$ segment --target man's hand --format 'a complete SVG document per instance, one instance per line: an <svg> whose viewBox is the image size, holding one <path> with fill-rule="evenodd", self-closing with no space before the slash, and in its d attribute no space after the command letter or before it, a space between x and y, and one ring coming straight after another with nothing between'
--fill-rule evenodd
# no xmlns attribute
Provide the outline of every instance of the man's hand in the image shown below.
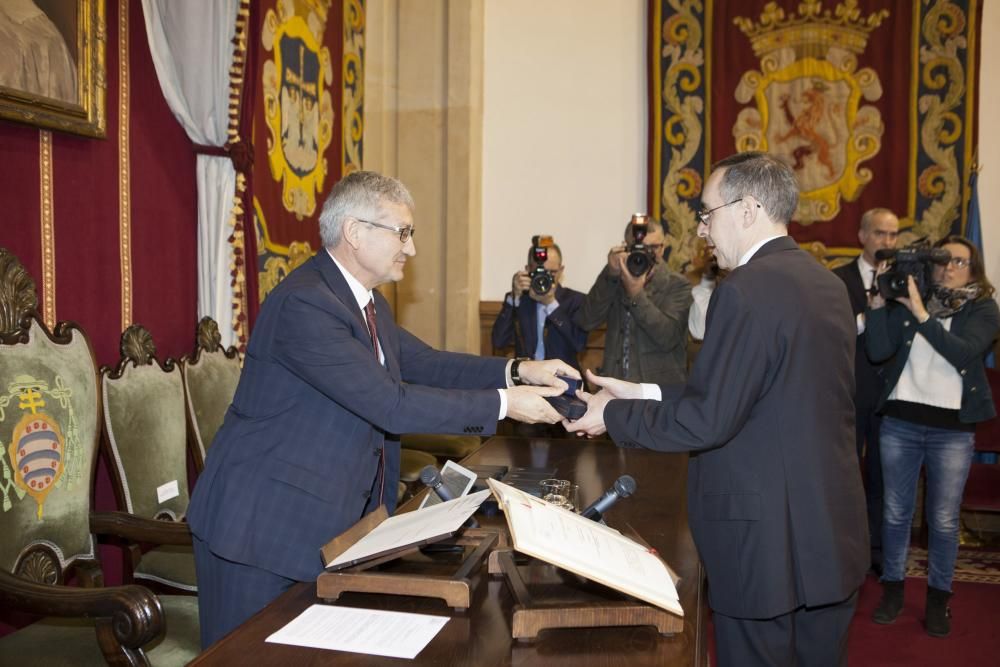
<svg viewBox="0 0 1000 667"><path fill-rule="evenodd" d="M576 396L587 403L587 411L579 420L573 421L563 419L562 424L566 430L580 436L596 437L607 432L604 420L604 410L608 402L614 398L607 389L594 394L579 390Z"/></svg>
<svg viewBox="0 0 1000 667"><path fill-rule="evenodd" d="M611 248L608 254L608 260L607 264L610 276L617 277L621 275L624 264L626 246L622 243Z"/></svg>
<svg viewBox="0 0 1000 667"><path fill-rule="evenodd" d="M506 389L507 397L507 417L529 424L540 423L558 423L563 417L545 400L545 396L558 396L566 388L563 382L564 389L548 386L532 386L522 385Z"/></svg>
<svg viewBox="0 0 1000 667"><path fill-rule="evenodd" d="M588 382L608 392L612 398L625 399L643 399L642 388L640 384L626 381L610 377L601 376L597 375L588 369L586 372L586 378Z"/></svg>
<svg viewBox="0 0 1000 667"><path fill-rule="evenodd" d="M512 278L512 297L517 298L530 288L530 279L527 271L522 270L515 273Z"/></svg>
<svg viewBox="0 0 1000 667"><path fill-rule="evenodd" d="M561 360L557 359L540 361L522 361L518 368L519 377L527 384L558 388L559 392L545 395L557 395L567 389L568 385L557 376L565 376L580 380L581 376L578 371Z"/></svg>

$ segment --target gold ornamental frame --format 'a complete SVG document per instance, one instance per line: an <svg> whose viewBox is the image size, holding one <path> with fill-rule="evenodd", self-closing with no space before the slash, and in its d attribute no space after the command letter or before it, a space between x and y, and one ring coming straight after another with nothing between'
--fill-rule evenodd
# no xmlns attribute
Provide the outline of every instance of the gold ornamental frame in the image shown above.
<svg viewBox="0 0 1000 667"><path fill-rule="evenodd" d="M42 128L99 138L106 137L106 115L105 111L106 83L105 55L107 38L105 0L75 0L75 40L65 38L66 46L75 57L77 101L71 101L58 99L0 84L0 118L36 126ZM62 3L38 2L39 7L48 16L46 10L50 5L56 8L65 7ZM12 30L20 30L19 26L7 27ZM64 25L57 17L55 24Z"/></svg>

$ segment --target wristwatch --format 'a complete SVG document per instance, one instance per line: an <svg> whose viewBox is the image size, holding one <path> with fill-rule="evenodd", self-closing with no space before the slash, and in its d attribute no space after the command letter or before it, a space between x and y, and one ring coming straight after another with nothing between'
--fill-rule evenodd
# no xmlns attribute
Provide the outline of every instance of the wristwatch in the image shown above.
<svg viewBox="0 0 1000 667"><path fill-rule="evenodd" d="M512 363L510 369L511 380L513 385L517 386L523 384L523 382L519 374L519 366L522 361L529 360L525 358L515 358Z"/></svg>

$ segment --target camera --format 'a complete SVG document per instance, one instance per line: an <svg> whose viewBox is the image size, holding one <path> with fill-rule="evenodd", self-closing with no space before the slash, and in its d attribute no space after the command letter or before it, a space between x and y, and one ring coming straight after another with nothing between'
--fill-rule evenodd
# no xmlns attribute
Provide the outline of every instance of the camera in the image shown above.
<svg viewBox="0 0 1000 667"><path fill-rule="evenodd" d="M551 273L544 266L548 258L549 248L553 246L552 236L532 236L531 261L534 265L529 274L531 292L540 295L547 293L552 287L554 279Z"/></svg>
<svg viewBox="0 0 1000 667"><path fill-rule="evenodd" d="M897 249L883 249L875 252L875 259L879 261L891 260L891 270L878 276L877 283L878 293L884 298L908 297L908 293L907 276L913 276L918 291L925 302L931 290L933 278L933 264L948 264L951 254L943 248L933 248L923 242Z"/></svg>
<svg viewBox="0 0 1000 667"><path fill-rule="evenodd" d="M643 243L649 230L649 218L647 214L634 213L631 220L631 229L632 243L627 246L626 268L632 276L639 277L647 273L657 261L653 249Z"/></svg>

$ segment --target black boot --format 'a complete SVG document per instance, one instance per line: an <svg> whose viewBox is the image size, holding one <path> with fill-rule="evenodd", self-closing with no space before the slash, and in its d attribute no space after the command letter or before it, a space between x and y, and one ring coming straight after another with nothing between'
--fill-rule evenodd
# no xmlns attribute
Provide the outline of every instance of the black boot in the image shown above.
<svg viewBox="0 0 1000 667"><path fill-rule="evenodd" d="M951 613L947 603L953 593L929 586L927 591L925 627L928 634L934 637L947 637L950 633L950 617Z"/></svg>
<svg viewBox="0 0 1000 667"><path fill-rule="evenodd" d="M904 582L902 581L886 581L882 582L883 590L883 595L873 615L872 620L877 623L882 624L889 624L893 623L902 610L904 597Z"/></svg>

